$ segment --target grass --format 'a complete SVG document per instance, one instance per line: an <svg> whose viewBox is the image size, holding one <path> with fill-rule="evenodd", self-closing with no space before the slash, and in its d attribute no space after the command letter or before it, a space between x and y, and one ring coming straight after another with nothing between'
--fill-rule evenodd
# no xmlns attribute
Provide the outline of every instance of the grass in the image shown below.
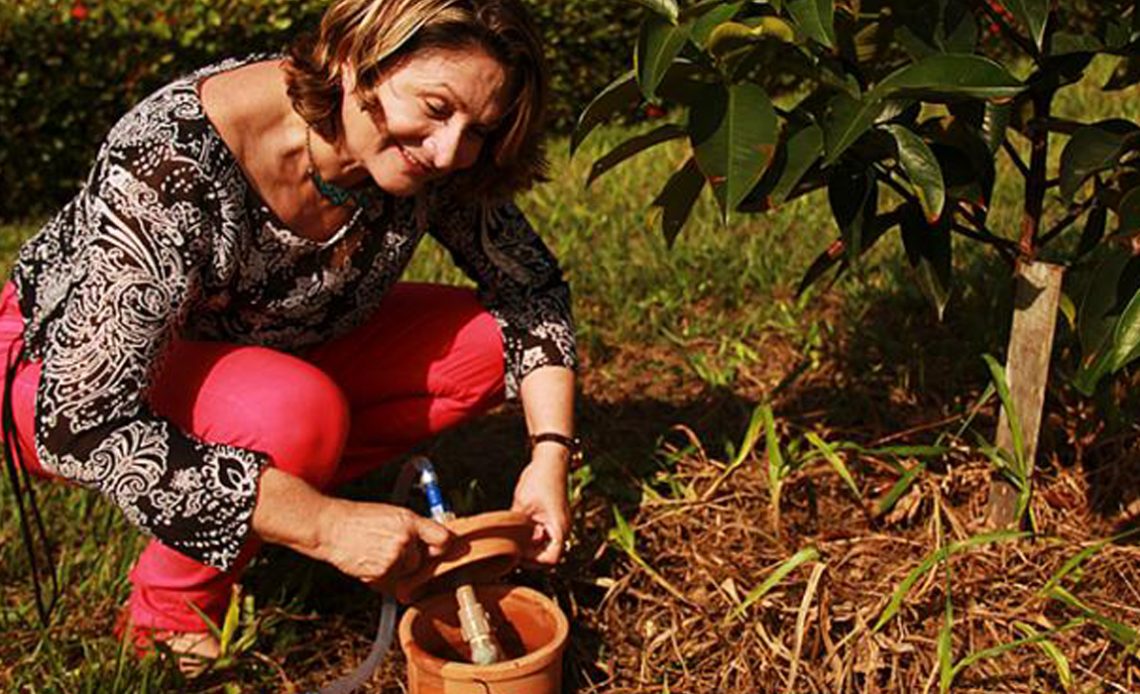
<svg viewBox="0 0 1140 694"><path fill-rule="evenodd" d="M566 567L550 575L526 573L513 577L557 597L575 622L566 668L567 684L581 691L916 691L952 681L960 691L1050 691L1129 691L1137 680L1133 651L1137 555L1132 546L1100 541L1128 518L1121 510L1136 498L1125 462L1138 456L1131 429L1101 437L1096 406L1071 396L1059 378L1050 397L1035 515L1044 538L1006 552L977 531L988 463L965 429L992 435L994 404L973 408L989 378L981 354L1003 352L1010 304L1006 268L975 247L956 242L956 292L941 324L914 284L897 238L891 235L842 280L799 300L793 295L801 273L836 234L824 196L815 194L767 214L720 225L706 194L673 249L666 248L647 205L683 157L679 147L641 155L583 188L591 162L630 133L612 127L595 132L573 160L560 140L551 147L554 179L519 202L560 258L572 283L583 358L580 416L590 463L574 477L575 539ZM56 483L36 487L58 557L63 594L49 630L38 630L12 503L0 504L0 690L39 692L305 690L355 666L370 641L379 606L370 594L327 569L284 551L269 551L247 572L227 665L189 684L160 657L137 662L109 632L129 588L126 575L143 541L112 506L88 492ZM508 409L441 438L430 451L453 470L448 483L469 509L503 507L522 451L519 417ZM1088 119L1117 114L1140 120L1135 92L1107 96L1083 86L1061 91L1058 110ZM464 282L440 248L426 242L409 273L413 279ZM994 228L1014 236L1019 190L1005 183L995 192ZM37 226L32 222L0 227L0 263L5 271L15 249ZM401 659L393 654L376 680L376 691L400 691ZM384 498L389 478L380 475L348 490L354 496ZM1072 340L1063 335L1058 350L1063 371Z"/></svg>

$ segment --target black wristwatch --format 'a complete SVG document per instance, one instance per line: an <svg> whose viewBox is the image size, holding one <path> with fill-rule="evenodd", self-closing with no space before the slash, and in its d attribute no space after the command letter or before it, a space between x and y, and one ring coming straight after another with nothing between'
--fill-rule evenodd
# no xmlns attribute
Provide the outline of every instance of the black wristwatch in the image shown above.
<svg viewBox="0 0 1140 694"><path fill-rule="evenodd" d="M529 436L529 441L531 452L535 448L537 444L545 442L554 442L562 445L567 448L570 454L570 463L571 469L575 469L580 466L583 460L582 446L579 438L569 436L555 432L543 432Z"/></svg>

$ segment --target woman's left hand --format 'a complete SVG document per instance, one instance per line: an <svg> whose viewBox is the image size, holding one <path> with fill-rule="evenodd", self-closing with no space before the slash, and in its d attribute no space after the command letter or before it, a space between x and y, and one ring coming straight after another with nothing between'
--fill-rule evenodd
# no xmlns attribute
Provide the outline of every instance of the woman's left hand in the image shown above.
<svg viewBox="0 0 1140 694"><path fill-rule="evenodd" d="M567 490L567 479L569 463L564 449L549 451L547 445L541 444L535 448L530 464L521 473L515 488L512 510L526 514L535 524L531 545L524 557L528 564L545 565L555 565L560 560L569 530L569 508Z"/></svg>

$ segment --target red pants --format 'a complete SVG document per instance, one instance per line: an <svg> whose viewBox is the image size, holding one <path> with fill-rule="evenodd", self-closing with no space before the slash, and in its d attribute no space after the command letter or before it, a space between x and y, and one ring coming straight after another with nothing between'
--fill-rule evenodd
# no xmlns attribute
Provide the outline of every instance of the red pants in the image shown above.
<svg viewBox="0 0 1140 694"><path fill-rule="evenodd" d="M175 341L165 371L152 389L150 400L155 411L200 439L264 451L273 465L325 490L375 469L420 441L493 407L503 399L503 349L500 329L470 290L436 285L401 283L392 289L370 321L344 337L312 349L301 358L265 348L210 342ZM134 588L128 604L133 625L146 629L200 631L206 628L189 603L219 623L238 575L257 550L259 542L252 538L234 569L225 573L196 562L152 539L129 575ZM40 374L39 362L19 364L12 391L16 428L31 472L48 477L34 457L33 428L36 390ZM9 283L0 294L0 354L6 354L11 342L22 339L23 324L14 287Z"/></svg>

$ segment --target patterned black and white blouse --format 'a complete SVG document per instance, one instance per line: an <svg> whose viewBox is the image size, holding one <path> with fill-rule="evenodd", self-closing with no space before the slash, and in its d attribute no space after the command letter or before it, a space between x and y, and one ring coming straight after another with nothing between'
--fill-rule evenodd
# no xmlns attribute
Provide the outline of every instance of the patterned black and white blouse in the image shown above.
<svg viewBox="0 0 1140 694"><path fill-rule="evenodd" d="M105 494L122 508L129 520L178 551L216 568L229 568L249 531L264 453L198 440L152 412L145 397L172 336L260 345L294 353L343 334L363 322L402 273L425 231L433 234L479 287L480 297L502 327L509 398L527 373L542 365L577 366L568 290L555 260L514 205L491 209L458 198L441 185L413 199L382 195L375 205L359 209L327 242L315 242L289 232L257 195L203 111L196 86L205 77L261 58L221 62L173 82L136 106L109 132L84 189L21 249L13 274L25 320L25 358L42 359L42 377L37 395L36 450L44 468Z"/></svg>

